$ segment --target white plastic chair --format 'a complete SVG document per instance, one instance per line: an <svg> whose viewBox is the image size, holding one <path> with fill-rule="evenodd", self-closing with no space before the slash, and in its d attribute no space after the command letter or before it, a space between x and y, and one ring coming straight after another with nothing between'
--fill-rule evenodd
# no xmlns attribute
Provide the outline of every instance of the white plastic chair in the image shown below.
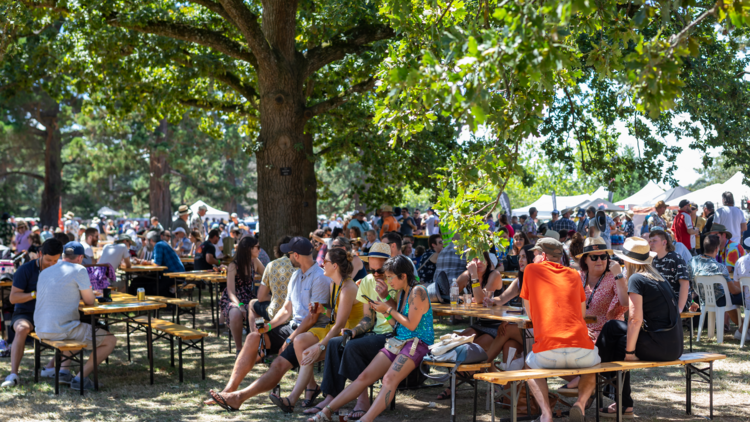
<svg viewBox="0 0 750 422"><path fill-rule="evenodd" d="M741 339L740 348L744 347L744 345L749 325L750 325L750 303L744 303L745 315L744 321L742 325L741 333ZM750 290L750 277L743 277L739 279L740 284L740 288L743 296L743 302L745 295L745 289Z"/></svg>
<svg viewBox="0 0 750 422"><path fill-rule="evenodd" d="M704 305L701 312L698 331L696 341L699 341L707 312L709 314L708 329L708 337L713 336L714 325L713 318L715 318L717 343L722 345L724 333L724 315L726 311L736 310L741 321L742 316L739 308L731 303L730 293L725 278L721 275L715 276L696 276L696 283L702 287L703 293ZM716 305L716 299L714 289L714 284L719 284L725 293L726 305L721 307Z"/></svg>

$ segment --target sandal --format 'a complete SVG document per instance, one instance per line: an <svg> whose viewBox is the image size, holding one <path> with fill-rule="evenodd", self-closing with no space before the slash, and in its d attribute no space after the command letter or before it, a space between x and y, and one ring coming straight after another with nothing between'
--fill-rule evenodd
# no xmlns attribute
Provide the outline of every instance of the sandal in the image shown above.
<svg viewBox="0 0 750 422"><path fill-rule="evenodd" d="M309 391L313 391L313 392L312 396L308 399L303 400L301 406L303 408L307 408L312 407L315 402L315 401L322 392L320 386L317 386L315 390L309 389L304 390L307 392Z"/></svg>
<svg viewBox="0 0 750 422"><path fill-rule="evenodd" d="M327 416L321 411L317 413L313 416L314 417L308 419L308 422L332 422L332 419Z"/></svg>
<svg viewBox="0 0 750 422"><path fill-rule="evenodd" d="M352 421L356 421L362 418L367 412L367 411L359 409L358 410L354 410L348 415L347 420ZM352 416L356 414L355 413L359 415L357 416Z"/></svg>
<svg viewBox="0 0 750 422"><path fill-rule="evenodd" d="M289 414L293 413L294 406L291 403L290 399L287 397L282 398L273 394L269 394L269 399L276 405L285 413ZM282 401L286 398L286 404Z"/></svg>
<svg viewBox="0 0 750 422"><path fill-rule="evenodd" d="M568 420L572 422L584 422L585 420L585 413L579 407L574 405L575 406L572 406L569 412L569 418Z"/></svg>
<svg viewBox="0 0 750 422"><path fill-rule="evenodd" d="M216 404L221 407L228 412L232 412L239 411L239 409L231 407L226 401L222 395L212 390L210 390L209 394Z"/></svg>
<svg viewBox="0 0 750 422"><path fill-rule="evenodd" d="M324 409L320 407L316 405L316 406L309 407L307 410L315 409L318 411L314 412L309 412L305 411L302 413L307 414L313 414L319 412L323 410Z"/></svg>
<svg viewBox="0 0 750 422"><path fill-rule="evenodd" d="M439 400L445 400L451 398L451 388L446 388L445 390L438 395L436 399Z"/></svg>
<svg viewBox="0 0 750 422"><path fill-rule="evenodd" d="M601 408L599 410L598 408L599 416L606 418L616 418L617 416L616 411L610 412L610 411L609 407L605 408ZM625 419L633 419L634 417L634 411L628 412L623 411L622 414L622 418Z"/></svg>

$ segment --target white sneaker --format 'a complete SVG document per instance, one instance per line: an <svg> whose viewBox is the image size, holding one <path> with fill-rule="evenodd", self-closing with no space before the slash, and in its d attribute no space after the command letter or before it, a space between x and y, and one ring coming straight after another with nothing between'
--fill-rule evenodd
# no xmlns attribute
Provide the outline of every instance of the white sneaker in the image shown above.
<svg viewBox="0 0 750 422"><path fill-rule="evenodd" d="M45 368L47 367L41 369L40 376L43 377L50 378L54 378L55 376L55 368Z"/></svg>
<svg viewBox="0 0 750 422"><path fill-rule="evenodd" d="M0 387L5 388L13 387L17 386L21 384L21 381L20 376L19 378L17 374L10 374L0 386Z"/></svg>

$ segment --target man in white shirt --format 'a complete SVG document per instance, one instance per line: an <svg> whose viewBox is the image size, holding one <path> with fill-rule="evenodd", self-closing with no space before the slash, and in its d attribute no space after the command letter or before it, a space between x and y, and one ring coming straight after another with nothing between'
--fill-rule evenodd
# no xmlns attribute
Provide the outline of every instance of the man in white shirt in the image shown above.
<svg viewBox="0 0 750 422"><path fill-rule="evenodd" d="M740 244L742 233L747 230L747 224L745 221L743 213L739 208L734 206L734 198L732 193L728 191L722 194L722 198L724 206L716 210L713 223L723 225L732 235L731 241Z"/></svg>
<svg viewBox="0 0 750 422"><path fill-rule="evenodd" d="M64 223L64 232L73 234L76 240L78 239L78 234L79 224L74 218L74 212L69 212L65 214L66 220Z"/></svg>
<svg viewBox="0 0 750 422"><path fill-rule="evenodd" d="M427 216L424 220L424 224L426 229L425 235L428 236L435 234L439 234L439 226L440 220L435 214L434 210L431 208L427 210Z"/></svg>
<svg viewBox="0 0 750 422"><path fill-rule="evenodd" d="M118 237L114 244L106 245L103 249L100 257L98 261L99 264L104 264L109 263L116 270L123 263L126 269L131 267L130 254L130 248L133 242L129 235L123 234Z"/></svg>
<svg viewBox="0 0 750 422"><path fill-rule="evenodd" d="M733 281L740 282L742 278L750 277L750 252L737 260L735 264L733 276ZM741 287L742 291L741 292L743 296L745 308L750 310L750 289ZM750 238L745 239L743 246L744 246L745 250L750 250ZM734 334L735 339L741 339L741 332L738 329ZM750 325L748 328L748 334L746 337L746 341L750 336Z"/></svg>
<svg viewBox="0 0 750 422"><path fill-rule="evenodd" d="M99 238L99 233L96 227L88 227L84 233L84 240L80 243L84 248L84 255L82 265L93 265L97 263L97 261L94 256L93 248L97 246Z"/></svg>

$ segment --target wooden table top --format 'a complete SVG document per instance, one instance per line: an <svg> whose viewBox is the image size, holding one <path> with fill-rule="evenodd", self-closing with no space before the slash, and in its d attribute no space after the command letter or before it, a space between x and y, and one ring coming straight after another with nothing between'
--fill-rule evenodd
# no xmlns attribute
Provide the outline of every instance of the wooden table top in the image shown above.
<svg viewBox="0 0 750 422"><path fill-rule="evenodd" d="M519 328L526 329L533 328L533 324L527 315L521 315L514 313L508 314L508 311L518 311L523 308L506 306L487 308L480 304L473 303L469 306L462 305L452 308L450 304L438 304L432 303L433 312L437 315L454 315L488 319L518 324ZM597 321L597 316L586 315L584 319L586 323L593 323Z"/></svg>
<svg viewBox="0 0 750 422"><path fill-rule="evenodd" d="M165 273L164 276L172 278L191 278L192 276L203 275L209 275L212 273L216 273L212 270L192 270L194 271L177 272L169 273Z"/></svg>
<svg viewBox="0 0 750 422"><path fill-rule="evenodd" d="M0 287L4 288L5 287L12 287L12 282L10 281L2 281L4 282L0 282Z"/></svg>
<svg viewBox="0 0 750 422"><path fill-rule="evenodd" d="M127 273L148 272L157 272L167 270L167 267L163 266L138 265L137 265L134 265L129 268L121 268L119 269Z"/></svg>
<svg viewBox="0 0 750 422"><path fill-rule="evenodd" d="M111 295L113 302L109 303L97 303L93 306L87 306L83 304L78 309L86 315L99 314L106 314L127 312L148 311L166 307L166 304L154 301L138 301L136 297L132 295L121 293L113 293Z"/></svg>
<svg viewBox="0 0 750 422"><path fill-rule="evenodd" d="M180 260L183 263L194 263L194 257L181 257Z"/></svg>

